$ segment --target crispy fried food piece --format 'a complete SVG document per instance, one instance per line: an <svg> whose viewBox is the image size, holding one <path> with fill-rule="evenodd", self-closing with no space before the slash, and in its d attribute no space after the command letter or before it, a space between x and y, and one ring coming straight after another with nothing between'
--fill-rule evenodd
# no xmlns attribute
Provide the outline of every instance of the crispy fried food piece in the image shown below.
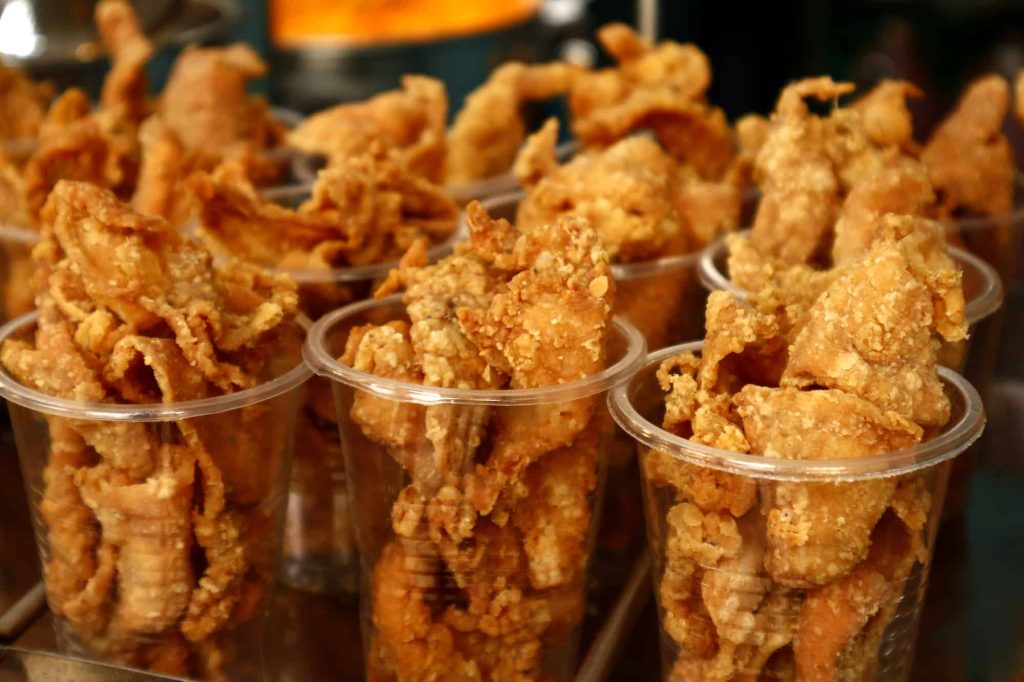
<svg viewBox="0 0 1024 682"><path fill-rule="evenodd" d="M140 168L134 192L131 201L133 209L140 213L163 217L176 226L184 222L188 213L188 201L182 201L183 188L182 181L196 161L187 152L178 137L159 115L153 115L143 122L139 130L139 140L141 148Z"/></svg>
<svg viewBox="0 0 1024 682"><path fill-rule="evenodd" d="M849 269L822 294L808 312L808 320L790 348L790 359L782 379L783 385L800 387L814 385L841 389L869 400L883 409L893 410L921 425L945 424L950 409L936 372L936 345L932 336L937 329L949 340L961 339L965 333L961 304L960 273L954 270L926 271L903 253L897 244L888 239L878 240L864 259ZM900 229L913 224L913 217L889 217L890 227Z"/></svg>
<svg viewBox="0 0 1024 682"><path fill-rule="evenodd" d="M471 244L488 263L511 278L493 297L486 309L459 307L456 312L461 328L489 365L509 376L512 388L528 388L577 381L599 370L605 360L605 342L610 329L614 285L599 235L583 218L563 217L547 230L519 235L506 220L492 221L477 202L466 208ZM496 417L494 446L485 464L478 466L469 490L477 510L489 514L502 488L515 487L528 465L539 455L569 444L589 422L595 406L593 399L585 398L554 406L522 406L501 411Z"/></svg>
<svg viewBox="0 0 1024 682"><path fill-rule="evenodd" d="M966 90L956 108L936 130L922 151L921 160L928 168L939 199L940 208L948 215L964 211L993 216L1010 212L1013 207L1013 195L1016 173L1012 150L1001 129L1009 107L1009 86L1002 77L993 74L974 81Z"/></svg>
<svg viewBox="0 0 1024 682"><path fill-rule="evenodd" d="M775 581L794 588L825 584L843 575L867 556L871 532L892 499L897 484L891 478L847 483L761 483L762 505L766 513L769 550L765 563ZM801 391L793 388L770 388L746 386L733 398L754 452L787 459L851 459L912 447L922 439L922 428L894 412L881 410L868 401L840 390Z"/></svg>
<svg viewBox="0 0 1024 682"><path fill-rule="evenodd" d="M402 89L385 92L364 102L339 105L311 116L288 134L287 141L291 146L311 154L321 154L331 159L342 159L354 154L363 154L376 143L398 164L409 172L437 183L443 181L446 150L445 139L445 124L447 113L447 98L443 84L439 81L421 76L405 76L402 80Z"/></svg>
<svg viewBox="0 0 1024 682"><path fill-rule="evenodd" d="M849 108L860 114L863 127L869 139L879 147L897 147L907 152L916 152L918 147L913 138L913 119L907 105L907 98L920 99L924 93L915 85L908 81L884 79L873 89L856 100Z"/></svg>
<svg viewBox="0 0 1024 682"><path fill-rule="evenodd" d="M266 73L266 65L250 47L239 43L225 47L188 47L180 54L174 64L158 105L158 112L186 149L209 159L217 160L248 151L257 151L274 145L281 136L280 126L271 117L266 103L249 95L246 90L247 82Z"/></svg>
<svg viewBox="0 0 1024 682"><path fill-rule="evenodd" d="M185 239L159 218L140 216L116 200L109 192L81 183L61 181L46 206L51 219L42 236L48 243L39 254L54 253L57 260L51 278L68 279L91 301L110 310L135 331L148 331L162 319L174 334L178 344L190 363L200 369L209 380L224 388L253 385L255 379L241 367L219 357L217 353L244 352L273 337L282 324L293 318L298 304L293 284L282 276L273 276L236 261L221 271L211 268L211 255Z"/></svg>
<svg viewBox="0 0 1024 682"><path fill-rule="evenodd" d="M94 464L94 458L89 452L85 442L66 420L50 417L51 458L43 472L44 491L40 502L40 513L47 526L47 540L49 560L43 568L47 589L48 603L57 615L65 618L87 636L99 633L106 625L114 581L116 556L111 545L101 543L95 519L82 500L77 475L82 468Z"/></svg>
<svg viewBox="0 0 1024 682"><path fill-rule="evenodd" d="M421 238L440 242L455 230L458 214L456 202L439 187L381 156L363 155L337 161L320 173L310 198L295 211L263 198L246 175L244 163L235 160L222 163L213 174L197 173L187 183L198 203L203 238L220 252L242 255L246 260L270 266L309 269L366 265L397 258Z"/></svg>
<svg viewBox="0 0 1024 682"><path fill-rule="evenodd" d="M780 335L778 319L745 307L729 292L712 292L708 299L706 314L706 335L702 353L699 381L701 389L712 393L732 393L747 382L768 385L776 384L785 364L785 344Z"/></svg>
<svg viewBox="0 0 1024 682"><path fill-rule="evenodd" d="M24 203L30 220L35 224L40 218L40 212L50 192L60 180L85 181L111 190L120 195L126 194L134 181L136 142L133 136L110 128L101 116L91 116L89 100L83 91L71 88L54 102L41 129L37 148L27 162L24 171Z"/></svg>
<svg viewBox="0 0 1024 682"><path fill-rule="evenodd" d="M445 171L445 180L448 185L456 185L503 174L511 169L517 150L527 136L521 110L525 103L548 100L567 93L579 70L571 64L560 62L532 65L515 62L509 62L495 69L484 83L468 95L447 136L448 155Z"/></svg>
<svg viewBox="0 0 1024 682"><path fill-rule="evenodd" d="M624 24L609 24L598 31L598 40L618 63L618 67L582 74L573 84L569 102L573 120L573 132L584 146L608 146L638 128L652 130L666 150L681 161L693 165L703 178L719 178L734 155L732 137L722 112L707 105L703 98L711 79L710 66L706 56L692 44L682 45L669 41L653 46Z"/></svg>
<svg viewBox="0 0 1024 682"><path fill-rule="evenodd" d="M597 484L599 430L593 429L583 433L570 445L543 456L527 469L522 481L529 492L511 514L511 523L523 534L523 545L529 567L530 581L533 588L542 589L570 585L581 581L586 565L585 545L591 521L589 497L594 494Z"/></svg>
<svg viewBox="0 0 1024 682"><path fill-rule="evenodd" d="M731 411L727 394L714 395L707 390L699 387L698 376L701 371L700 361L690 354L683 354L666 360L658 370L659 385L666 393L666 413L663 425L667 429L704 444L738 452L749 452L749 446L736 417ZM644 474L651 483L657 486L669 486L674 489L677 499L694 501L701 509L712 512L727 511L737 517L746 513L756 501L756 485L749 479L707 467L702 467L677 459L666 453L651 450L642 459Z"/></svg>
<svg viewBox="0 0 1024 682"><path fill-rule="evenodd" d="M130 3L125 0L101 0L94 8L94 19L105 49L112 60L111 69L104 82L100 99L101 109L117 123L135 129L148 114L149 107L146 90L147 85L145 68L154 51L153 46L144 33Z"/></svg>
<svg viewBox="0 0 1024 682"><path fill-rule="evenodd" d="M472 657L465 658L456 650L452 630L444 624L436 623L430 609L430 600L439 598L440 587L436 577L439 560L433 547L426 543L413 541L396 541L385 547L373 571L373 621L380 634L376 641L379 650L381 673L402 680L432 679L449 681L484 679Z"/></svg>
<svg viewBox="0 0 1024 682"><path fill-rule="evenodd" d="M782 333L790 343L799 332L807 318L807 312L818 298L845 270L841 266L820 271L805 264L789 265L775 258L763 256L752 245L749 238L742 235L729 235L726 239L729 252L728 267L732 282L748 292L748 301L760 312L774 316Z"/></svg>
<svg viewBox="0 0 1024 682"><path fill-rule="evenodd" d="M734 126L737 152L726 172L724 179L742 191L749 191L756 187L754 176L756 158L768 137L771 127L770 120L758 114L748 114L737 120Z"/></svg>
<svg viewBox="0 0 1024 682"><path fill-rule="evenodd" d="M112 543L117 553L117 601L111 616L110 636L118 638L160 633L176 623L188 604L194 581L190 556L192 532L190 513L192 501L195 460L186 446L163 445L159 451L157 468L150 477L139 483L122 484L106 464L90 468L84 473L81 491L84 502L92 511L99 524L104 542Z"/></svg>
<svg viewBox="0 0 1024 682"><path fill-rule="evenodd" d="M935 195L925 167L913 160L884 167L873 174L869 178L853 187L844 199L840 212L835 224L835 236L832 248L832 261L835 266L840 266L858 259L866 253L877 236L881 216L890 213L905 215L927 215L935 204Z"/></svg>
<svg viewBox="0 0 1024 682"><path fill-rule="evenodd" d="M29 140L36 137L44 120L47 105L52 95L52 87L46 84L35 83L16 67L0 64L0 140Z"/></svg>
<svg viewBox="0 0 1024 682"><path fill-rule="evenodd" d="M811 682L858 678L842 676L844 656L852 641L891 596L892 588L882 575L864 567L857 567L849 575L809 593L800 616L800 623L794 643L795 662L799 678Z"/></svg>
<svg viewBox="0 0 1024 682"><path fill-rule="evenodd" d="M25 199L25 185L22 171L9 156L0 148L0 220L9 225L30 225L30 220Z"/></svg>
<svg viewBox="0 0 1024 682"><path fill-rule="evenodd" d="M678 216L674 196L678 175L675 161L648 137L632 137L620 141L605 149L584 152L540 178L519 204L516 221L519 229L528 232L544 229L559 217L571 215L586 218L599 234L611 260L618 262L639 261L686 251L691 247ZM532 139L522 153L533 154Z"/></svg>
<svg viewBox="0 0 1024 682"><path fill-rule="evenodd" d="M759 252L791 264L806 263L816 254L839 209L839 184L831 160L824 149L825 126L823 120L811 114L803 98L813 96L823 102L852 91L853 85L846 83L836 83L827 77L800 81L785 88L779 98L768 135L758 153L755 165L755 178L763 190L750 241Z"/></svg>

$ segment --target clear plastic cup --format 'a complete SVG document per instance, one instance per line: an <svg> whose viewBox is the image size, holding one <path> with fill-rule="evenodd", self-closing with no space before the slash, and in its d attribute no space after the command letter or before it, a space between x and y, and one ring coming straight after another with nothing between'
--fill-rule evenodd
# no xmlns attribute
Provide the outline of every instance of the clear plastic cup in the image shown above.
<svg viewBox="0 0 1024 682"><path fill-rule="evenodd" d="M301 359L301 333L268 362L263 384L224 396L175 403L139 404L86 403L47 395L20 383L0 368L0 393L8 402L60 652L160 672L205 679L262 679L261 628L278 561L292 437L299 391L311 374ZM0 344L13 339L31 340L37 313L30 313L0 327ZM144 369L133 378L146 382Z"/></svg>
<svg viewBox="0 0 1024 682"><path fill-rule="evenodd" d="M31 311L35 308L33 287L31 282L34 268L31 258L31 250L39 240L38 232L30 228L12 225L0 224L0 286L2 290L0 301L0 321L7 321Z"/></svg>
<svg viewBox="0 0 1024 682"><path fill-rule="evenodd" d="M1013 210L1005 215L964 217L950 220L945 223L950 242L975 254L996 268L1006 287L1012 291L1024 290L1024 175L1018 175L1014 188Z"/></svg>
<svg viewBox="0 0 1024 682"><path fill-rule="evenodd" d="M606 451L615 430L604 404L606 392L634 370L645 352L643 337L627 322L617 319L610 339L607 370L574 382L532 389L474 390L439 388L384 378L352 369L337 361L352 327L405 318L398 295L379 301L366 301L329 314L313 325L305 350L308 365L333 383L362 568L361 613L367 680L426 680L477 673L486 679L522 679L572 679L584 606L587 564L597 523Z"/></svg>
<svg viewBox="0 0 1024 682"><path fill-rule="evenodd" d="M939 351L939 363L963 374L984 397L993 375L998 354L1003 315L1004 289L998 273L992 265L964 249L951 246L947 251L962 269L965 300L965 317L968 323L968 337L958 342L944 342ZM722 290L730 291L740 299L745 301L747 293L729 280L727 273L728 248L724 239L720 239L709 246L702 255L698 269L700 280L709 291ZM954 462L943 518L952 518L962 513L966 505L972 471L979 457L980 443L971 448Z"/></svg>
<svg viewBox="0 0 1024 682"><path fill-rule="evenodd" d="M610 410L618 423L635 441L643 472L652 571L661 621L663 672L666 680L733 679L790 680L798 679L905 680L909 676L920 613L951 461L981 435L985 423L980 397L968 381L944 367L938 371L953 407L950 422L923 444L909 449L855 459L801 460L733 453L696 443L661 429L665 398L655 375L662 361L684 350L699 353L702 341L653 352L639 371L609 394ZM866 559L848 552L850 537L871 532ZM692 492L698 488L723 494L715 511L704 510L693 499L711 509L714 497Z"/></svg>
<svg viewBox="0 0 1024 682"><path fill-rule="evenodd" d="M303 398L298 417L285 524L281 580L290 587L304 591L329 594L355 594L358 590L358 560L351 518L349 495L330 382L314 375L303 389ZM290 276L298 285L301 309L311 320L347 304L371 298L374 290L399 262L393 260L370 265L329 269L272 269ZM293 185L262 190L265 199L294 209L311 196L309 186ZM450 253L461 232L457 229L452 236L430 249L428 259L432 262Z"/></svg>

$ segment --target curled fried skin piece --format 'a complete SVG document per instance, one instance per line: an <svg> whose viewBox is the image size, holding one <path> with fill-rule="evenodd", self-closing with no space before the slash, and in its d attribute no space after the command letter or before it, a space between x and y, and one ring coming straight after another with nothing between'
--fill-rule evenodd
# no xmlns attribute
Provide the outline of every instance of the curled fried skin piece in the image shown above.
<svg viewBox="0 0 1024 682"><path fill-rule="evenodd" d="M208 158L221 159L246 151L255 151L272 146L280 135L278 125L271 118L266 103L250 96L247 91L247 81L266 74L266 65L250 47L239 43L225 47L188 47L176 59L158 105L158 113L187 149Z"/></svg>
<svg viewBox="0 0 1024 682"><path fill-rule="evenodd" d="M953 112L938 127L921 154L921 160L928 168L942 208L949 214L959 211L995 216L1011 212L1013 205L1013 193L1016 173L1012 150L1001 129L1010 105L1009 85L1002 77L994 74L979 79L970 84Z"/></svg>
<svg viewBox="0 0 1024 682"><path fill-rule="evenodd" d="M884 79L877 86L854 102L850 108L859 113L867 136L879 147L895 146L910 152L916 151L917 146L913 138L913 120L907 105L907 98L920 99L924 93L915 85L907 81Z"/></svg>
<svg viewBox="0 0 1024 682"><path fill-rule="evenodd" d="M521 110L524 103L551 99L568 91L577 72L577 68L567 63L556 62L534 65L510 62L495 69L485 83L468 95L447 136L448 154L445 179L447 184L456 185L503 174L511 169L518 149L527 136Z"/></svg>
<svg viewBox="0 0 1024 682"><path fill-rule="evenodd" d="M752 243L758 251L791 264L806 263L814 256L838 209L839 185L832 163L823 147L824 123L810 113L804 98L810 96L825 101L850 92L853 86L824 77L800 81L787 87L780 95L767 137L757 156L754 175L763 191L751 235Z"/></svg>
<svg viewBox="0 0 1024 682"><path fill-rule="evenodd" d="M287 135L289 145L311 154L321 154L331 159L364 153L376 143L397 163L412 173L436 182L443 182L446 151L445 140L445 125L448 104L443 82L421 76L404 76L401 90L388 91L363 102L339 105L310 116Z"/></svg>
<svg viewBox="0 0 1024 682"><path fill-rule="evenodd" d="M130 3L125 0L101 0L96 6L94 12L96 24L105 49L112 59L112 67L103 84L100 100L102 110L120 124L136 128L148 114L145 68L154 51L153 46L144 33Z"/></svg>
<svg viewBox="0 0 1024 682"><path fill-rule="evenodd" d="M775 581L791 587L822 585L843 575L867 556L871 532L892 500L896 487L895 480L882 479L842 483L761 482L762 509L766 515L769 550L765 563ZM894 412L884 412L865 400L839 390L802 391L791 388L745 387L733 398L754 452L786 459L848 459L901 450L921 441L923 429Z"/></svg>
<svg viewBox="0 0 1024 682"><path fill-rule="evenodd" d="M840 389L864 398L884 409L893 410L921 425L941 425L948 419L950 407L936 373L936 345L933 338L938 319L945 319L942 292L947 290L954 298L959 290L959 273L951 270L946 277L937 279L918 271L891 240L878 240L864 259L849 269L820 296L808 312L808 320L790 348L790 359L782 379L783 385L803 387L813 384ZM951 308L953 318L939 327L953 339L961 338L965 331L962 314Z"/></svg>
<svg viewBox="0 0 1024 682"><path fill-rule="evenodd" d="M693 165L703 178L719 178L734 155L732 137L722 112L707 105L703 97L711 81L710 65L706 56L695 45L665 41L654 46L623 24L609 24L598 31L598 40L618 63L617 67L583 74L574 83L569 102L573 121L573 132L584 146L608 146L638 128L652 130L666 150L681 161Z"/></svg>

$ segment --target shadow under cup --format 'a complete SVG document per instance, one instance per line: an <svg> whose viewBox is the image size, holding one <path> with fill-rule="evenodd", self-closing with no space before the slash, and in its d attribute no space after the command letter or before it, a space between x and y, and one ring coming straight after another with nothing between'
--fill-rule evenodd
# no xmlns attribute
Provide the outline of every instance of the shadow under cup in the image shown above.
<svg viewBox="0 0 1024 682"><path fill-rule="evenodd" d="M812 679L906 680L910 672L919 618L951 461L982 433L985 421L979 395L964 378L942 367L939 374L952 405L951 421L927 442L907 450L847 460L796 460L734 453L695 443L661 429L665 397L655 375L663 360L685 351L700 353L701 341L652 353L638 372L610 393L610 408L617 423L635 439L643 476L652 570L659 609L664 680L704 679L710 670L725 672L720 679L794 680ZM701 509L691 494L699 484L716 485L726 496L745 491L754 495L734 516L730 511ZM851 526L871 535L865 558L849 557ZM810 573L812 566L828 567L827 571Z"/></svg>
<svg viewBox="0 0 1024 682"><path fill-rule="evenodd" d="M337 362L354 327L406 320L399 296L357 304L323 317L313 328L305 349L308 364L333 383L361 562L361 621L368 679L437 680L459 669L475 670L486 679L553 679L572 680L585 601L587 568L597 524L608 445L615 429L605 407L605 393L633 371L645 351L643 339L629 323L617 320L609 338L607 370L575 382L530 389L486 390L437 388L368 374ZM380 374L397 367L395 349L377 344L373 353Z"/></svg>
<svg viewBox="0 0 1024 682"><path fill-rule="evenodd" d="M298 333L268 364L262 384L236 393L184 402L141 404L89 403L49 396L19 383L5 370L0 370L0 393L8 402L60 652L153 671L202 679L262 679L261 641L265 609L277 566L295 414L301 387L311 374L302 362ZM31 341L38 314L31 313L0 327L0 344L17 339ZM157 378L141 364L127 379L150 387Z"/></svg>

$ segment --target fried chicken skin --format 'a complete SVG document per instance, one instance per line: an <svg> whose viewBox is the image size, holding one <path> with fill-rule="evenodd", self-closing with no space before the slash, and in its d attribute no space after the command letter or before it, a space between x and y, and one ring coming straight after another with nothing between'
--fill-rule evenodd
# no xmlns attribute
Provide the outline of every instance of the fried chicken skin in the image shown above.
<svg viewBox="0 0 1024 682"><path fill-rule="evenodd" d="M573 132L584 146L607 146L636 130L651 130L665 149L682 162L692 165L702 177L713 179L721 176L735 154L732 135L722 111L706 104L705 94L711 80L710 65L706 56L692 44L681 45L667 40L654 46L623 24L609 24L598 30L598 40L617 63L617 67L586 73L575 79L569 99Z"/></svg>
<svg viewBox="0 0 1024 682"><path fill-rule="evenodd" d="M373 578L370 674L386 679L544 679L546 648L562 646L583 617L585 576L602 444L609 435L594 396L550 404L503 406L444 404L415 405L356 390L349 415L357 428L402 470ZM614 289L606 254L596 230L580 217L564 216L545 229L527 232L490 217L476 201L466 208L469 240L437 263L427 264L422 247L411 250L380 289L378 296L400 289L408 319L358 327L349 334L341 361L371 374L432 386L466 389L537 388L575 381L600 371L605 363Z"/></svg>
<svg viewBox="0 0 1024 682"><path fill-rule="evenodd" d="M50 439L41 506L48 552L44 572L50 603L81 645L99 657L174 674L222 679L227 654L222 648L224 634L252 616L274 573L273 498L287 443L286 420L274 419L266 402L201 417L157 424L48 417ZM89 184L60 180L43 210L42 240L34 253L39 320L33 337L6 342L0 352L0 362L24 384L49 395L95 403L126 404L179 403L221 395L255 384L273 370L277 349L291 348L292 367L297 356L297 331L288 332L298 308L294 285L234 261L215 268L210 254L182 237L161 218L139 215L109 192Z"/></svg>
<svg viewBox="0 0 1024 682"><path fill-rule="evenodd" d="M692 454L643 450L640 458L655 530L657 590L664 632L678 646L668 680L870 679L877 675L885 633L902 608L912 608L918 596L906 593L914 571L927 564L934 478L945 475L938 467L928 472L845 481L737 473L738 461L718 464L714 454L695 450ZM655 375L664 393L663 428L696 444L766 459L837 460L836 464L914 448L948 421L951 407L937 373L939 339L959 339L966 333L959 273L946 253L942 225L919 216L886 214L870 220L867 252L829 270L816 270L805 264L792 266L755 250L747 237L733 236L730 268L753 288L745 305L728 292L712 292L706 311L706 337L700 354L683 353L665 360Z"/></svg>
<svg viewBox="0 0 1024 682"><path fill-rule="evenodd" d="M921 153L921 160L927 167L939 197L939 205L948 216L958 210L993 216L1007 213L1013 208L1013 193L1016 170L1011 147L1001 129L1010 106L1010 87L1001 76L989 75L971 83L952 112L937 128Z"/></svg>
<svg viewBox="0 0 1024 682"><path fill-rule="evenodd" d="M37 135L44 119L48 103L52 96L52 88L48 85L34 82L14 66L0 65L0 140L30 140Z"/></svg>
<svg viewBox="0 0 1024 682"><path fill-rule="evenodd" d="M771 120L771 128L756 158L754 175L763 192L751 234L752 243L759 252L791 264L806 263L821 246L822 239L834 220L839 207L839 182L831 160L823 147L824 121L810 113L804 99L812 96L824 102L852 91L852 84L834 82L829 77L804 80L789 86L781 93Z"/></svg>
<svg viewBox="0 0 1024 682"><path fill-rule="evenodd" d="M503 174L511 169L518 149L526 138L526 127L521 110L526 103L549 100L567 93L579 72L577 68L567 63L555 62L537 65L509 62L494 70L485 83L468 95L447 136L448 154L445 169L445 182L453 186Z"/></svg>
<svg viewBox="0 0 1024 682"><path fill-rule="evenodd" d="M288 134L287 141L291 146L311 154L321 154L329 159L344 158L355 153L362 153L375 144L411 173L438 183L444 180L446 152L445 125L448 104L444 85L437 80L420 76L405 76L400 90L388 91L363 102L339 105L311 116Z"/></svg>
<svg viewBox="0 0 1024 682"><path fill-rule="evenodd" d="M273 145L283 135L278 125L270 116L269 109L265 102L247 94L248 80L266 75L266 65L252 49L242 43L224 47L189 47L180 54L174 64L156 110L186 149L216 161L247 151L256 151Z"/></svg>
<svg viewBox="0 0 1024 682"><path fill-rule="evenodd" d="M155 49L141 28L130 3L125 0L102 0L95 6L94 17L104 47L112 61L111 69L104 82L100 98L101 109L121 125L135 129L149 113L145 68Z"/></svg>

